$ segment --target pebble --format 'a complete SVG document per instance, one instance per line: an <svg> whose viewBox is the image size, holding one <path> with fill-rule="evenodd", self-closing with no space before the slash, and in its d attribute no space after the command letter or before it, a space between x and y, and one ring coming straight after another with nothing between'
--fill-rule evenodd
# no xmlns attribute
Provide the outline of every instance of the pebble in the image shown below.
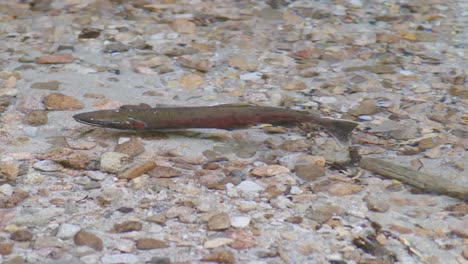
<svg viewBox="0 0 468 264"><path fill-rule="evenodd" d="M44 104L47 110L79 110L84 108L84 106L80 101L73 97L65 95L61 93L51 93L44 98Z"/></svg>
<svg viewBox="0 0 468 264"><path fill-rule="evenodd" d="M339 196L341 196L353 194L360 192L363 188L359 185L354 184L350 183L340 182L339 182L331 184L329 187L327 191L332 195Z"/></svg>
<svg viewBox="0 0 468 264"><path fill-rule="evenodd" d="M66 140L67 144L71 149L78 150L87 150L95 148L97 144L96 142L85 140L72 140L68 138Z"/></svg>
<svg viewBox="0 0 468 264"><path fill-rule="evenodd" d="M135 165L132 167L119 174L118 177L120 179L125 179L130 180L134 179L155 168L157 164L153 161L146 161L146 162Z"/></svg>
<svg viewBox="0 0 468 264"><path fill-rule="evenodd" d="M64 240L73 238L80 230L81 229L80 226L72 224L64 223L58 227L58 228L56 236L57 238L64 239Z"/></svg>
<svg viewBox="0 0 468 264"><path fill-rule="evenodd" d="M217 231L228 229L231 226L230 215L224 212L223 213L219 213L214 215L209 219L208 224L208 230L212 230Z"/></svg>
<svg viewBox="0 0 468 264"><path fill-rule="evenodd" d="M389 203L378 196L366 196L364 200L366 203L368 209L372 211L384 213L383 212L389 211L388 210L390 207Z"/></svg>
<svg viewBox="0 0 468 264"><path fill-rule="evenodd" d="M72 55L68 53L59 53L57 54L49 55L38 57L35 62L38 64L65 64L73 62L74 59Z"/></svg>
<svg viewBox="0 0 468 264"><path fill-rule="evenodd" d="M340 206L332 204L327 204L323 205L315 205L311 206L309 210L307 212L305 217L315 221L319 223L320 224L324 223L334 216L338 216L342 214L344 211Z"/></svg>
<svg viewBox="0 0 468 264"><path fill-rule="evenodd" d="M189 74L181 77L180 81L179 79L179 84L184 88L188 90L193 90L199 88L204 82L204 77L198 74Z"/></svg>
<svg viewBox="0 0 468 264"><path fill-rule="evenodd" d="M4 162L0 162L0 179L7 181L14 181L18 175L19 175L20 171L19 163L12 162L8 161Z"/></svg>
<svg viewBox="0 0 468 264"><path fill-rule="evenodd" d="M60 85L60 82L53 80L55 81L42 82L38 82L31 84L31 88L35 89L52 90L58 90Z"/></svg>
<svg viewBox="0 0 468 264"><path fill-rule="evenodd" d="M136 137L132 137L127 141L123 143L119 144L115 147L114 152L117 152L125 154L131 157L135 157L145 152L145 148L143 143L141 139Z"/></svg>
<svg viewBox="0 0 468 264"><path fill-rule="evenodd" d="M0 208L13 208L24 200L29 197L29 193L18 188L17 188L15 189L14 189L12 194L4 199L0 199Z"/></svg>
<svg viewBox="0 0 468 264"><path fill-rule="evenodd" d="M25 115L22 121L25 124L32 126L40 126L44 125L48 123L48 113L47 111L39 110L33 110Z"/></svg>
<svg viewBox="0 0 468 264"><path fill-rule="evenodd" d="M171 24L172 29L181 34L191 34L195 33L196 29L196 25L188 20L186 19L175 19Z"/></svg>
<svg viewBox="0 0 468 264"><path fill-rule="evenodd" d="M209 249L220 247L226 245L228 245L234 242L234 240L230 238L220 237L218 238L216 238L208 240L203 244L204 248Z"/></svg>
<svg viewBox="0 0 468 264"><path fill-rule="evenodd" d="M98 181L101 181L108 177L108 175L107 174L100 171L87 171L86 174L90 179Z"/></svg>
<svg viewBox="0 0 468 264"><path fill-rule="evenodd" d="M265 188L252 181L246 180L241 182L236 186L236 189L239 189L237 190L247 193L255 193L260 192L265 190Z"/></svg>
<svg viewBox="0 0 468 264"><path fill-rule="evenodd" d="M321 156L303 155L298 158L295 165L295 172L297 176L306 181L313 181L317 178L325 175L325 158Z"/></svg>
<svg viewBox="0 0 468 264"><path fill-rule="evenodd" d="M228 264L232 264L236 263L234 254L231 251L227 250L223 250L205 256L201 259L202 261L211 262Z"/></svg>
<svg viewBox="0 0 468 264"><path fill-rule="evenodd" d="M2 184L0 187L0 193L1 193L7 196L11 196L12 195L14 190L12 186L8 184Z"/></svg>
<svg viewBox="0 0 468 264"><path fill-rule="evenodd" d="M63 169L64 169L64 167L58 163L51 160L43 160L36 162L33 164L33 168L40 171L47 172L59 171Z"/></svg>
<svg viewBox="0 0 468 264"><path fill-rule="evenodd" d="M150 216L145 219L146 221L156 223L162 225L164 225L166 223L167 219L165 215L163 214L158 214Z"/></svg>
<svg viewBox="0 0 468 264"><path fill-rule="evenodd" d="M80 230L74 237L74 243L78 246L87 246L97 251L102 251L103 249L103 242L99 237L92 233L84 230Z"/></svg>
<svg viewBox="0 0 468 264"><path fill-rule="evenodd" d="M231 226L237 228L244 228L250 225L251 218L247 216L232 216L231 219Z"/></svg>
<svg viewBox="0 0 468 264"><path fill-rule="evenodd" d="M137 249L144 250L149 250L153 249L166 248L170 246L165 242L164 241L150 238L141 238L136 241L136 245Z"/></svg>
<svg viewBox="0 0 468 264"><path fill-rule="evenodd" d="M24 182L31 185L38 185L45 181L45 176L39 173L29 173L25 175L23 179Z"/></svg>
<svg viewBox="0 0 468 264"><path fill-rule="evenodd" d="M131 157L128 155L116 152L106 152L101 155L100 166L100 170L104 172L107 172L116 174L122 172L129 166L132 161Z"/></svg>
<svg viewBox="0 0 468 264"><path fill-rule="evenodd" d="M182 172L176 169L171 167L161 166L156 166L155 168L148 171L147 174L155 178L168 178L177 177L182 175Z"/></svg>
<svg viewBox="0 0 468 264"><path fill-rule="evenodd" d="M246 56L238 55L239 56L234 56L229 58L228 61L229 66L230 66L243 71L256 71L258 67L258 62L254 57L250 56Z"/></svg>
<svg viewBox="0 0 468 264"><path fill-rule="evenodd" d="M4 242L0 242L0 255L4 256L5 255L10 255L12 253L13 249L13 243Z"/></svg>
<svg viewBox="0 0 468 264"><path fill-rule="evenodd" d="M118 223L114 224L113 229L112 229L114 232L121 233L125 232L138 231L142 230L142 223L137 221L124 221L126 222Z"/></svg>
<svg viewBox="0 0 468 264"><path fill-rule="evenodd" d="M251 175L258 177L270 177L282 174L286 174L291 173L289 169L283 166L279 165L267 165L265 166L261 166L253 168L250 172Z"/></svg>
<svg viewBox="0 0 468 264"><path fill-rule="evenodd" d="M12 233L10 237L12 240L21 242L24 241L28 241L32 240L33 236L32 232L27 229L22 229L24 230L19 230Z"/></svg>
<svg viewBox="0 0 468 264"><path fill-rule="evenodd" d="M120 253L122 254L105 255L99 260L104 264L118 264L122 263L131 264L135 264L142 263L136 255L128 253Z"/></svg>

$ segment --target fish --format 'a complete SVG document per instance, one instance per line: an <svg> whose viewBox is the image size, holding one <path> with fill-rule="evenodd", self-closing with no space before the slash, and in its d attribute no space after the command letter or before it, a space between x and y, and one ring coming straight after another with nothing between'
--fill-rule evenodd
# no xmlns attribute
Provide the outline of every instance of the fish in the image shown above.
<svg viewBox="0 0 468 264"><path fill-rule="evenodd" d="M341 143L348 143L351 134L358 124L353 121L323 117L319 113L276 107L249 105L251 104L223 104L211 106L177 107L160 107L152 108L147 105L142 104L132 106L126 105L114 110L102 110L80 113L73 116L76 121L84 124L101 127L124 130L147 131L166 129L186 129L207 128L224 129L229 130L248 127L260 124L266 124L286 126L291 126L298 125L302 123L313 123L322 127L331 135Z"/></svg>

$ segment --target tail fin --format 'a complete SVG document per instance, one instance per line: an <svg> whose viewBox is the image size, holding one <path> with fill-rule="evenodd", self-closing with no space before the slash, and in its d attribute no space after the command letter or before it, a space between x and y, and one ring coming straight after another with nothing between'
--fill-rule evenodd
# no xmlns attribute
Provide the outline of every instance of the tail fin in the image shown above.
<svg viewBox="0 0 468 264"><path fill-rule="evenodd" d="M330 134L335 138L341 143L344 144L348 144L349 142L350 136L352 132L358 125L358 123L352 121L336 119L329 118L325 118L326 120L323 124L323 126L329 134Z"/></svg>

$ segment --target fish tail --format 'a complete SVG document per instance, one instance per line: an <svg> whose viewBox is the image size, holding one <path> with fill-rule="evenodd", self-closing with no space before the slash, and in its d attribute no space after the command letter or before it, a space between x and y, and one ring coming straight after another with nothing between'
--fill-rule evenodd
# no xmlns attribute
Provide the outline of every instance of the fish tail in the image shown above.
<svg viewBox="0 0 468 264"><path fill-rule="evenodd" d="M337 139L340 143L344 144L348 144L350 139L350 136L352 132L358 125L358 123L352 121L336 119L328 118L324 118L323 126L330 135Z"/></svg>

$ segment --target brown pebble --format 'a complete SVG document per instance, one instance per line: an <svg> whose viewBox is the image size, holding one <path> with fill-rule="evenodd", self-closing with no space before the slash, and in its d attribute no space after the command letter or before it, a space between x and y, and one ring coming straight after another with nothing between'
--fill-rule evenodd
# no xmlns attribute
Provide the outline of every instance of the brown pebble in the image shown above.
<svg viewBox="0 0 468 264"><path fill-rule="evenodd" d="M438 138L437 136L435 137L430 137L422 139L418 142L418 148L422 150L435 148L436 147L441 144L441 140L439 136Z"/></svg>
<svg viewBox="0 0 468 264"><path fill-rule="evenodd" d="M295 172L297 176L306 181L312 181L317 178L325 175L325 170L324 166L325 164L325 160L323 157L317 156L308 155L304 155L299 158L296 162L295 167Z"/></svg>
<svg viewBox="0 0 468 264"><path fill-rule="evenodd" d="M30 112L23 118L22 122L25 124L32 126L41 126L47 124L48 120L48 111L38 110L34 110Z"/></svg>
<svg viewBox="0 0 468 264"><path fill-rule="evenodd" d="M24 230L19 230L12 233L10 237L12 240L17 241L30 241L33 237L33 236L32 232L27 229L22 229Z"/></svg>
<svg viewBox="0 0 468 264"><path fill-rule="evenodd" d="M410 229L409 228L394 224L390 224L389 227L390 229L395 231L401 234L410 234L414 232Z"/></svg>
<svg viewBox="0 0 468 264"><path fill-rule="evenodd" d="M129 141L119 144L115 147L114 152L117 152L129 155L129 156L134 157L138 156L138 155L144 153L145 149L144 145L141 139L137 137L131 137Z"/></svg>
<svg viewBox="0 0 468 264"><path fill-rule="evenodd" d="M14 181L19 174L20 171L19 164L17 163L6 161L8 162L0 162L0 181Z"/></svg>
<svg viewBox="0 0 468 264"><path fill-rule="evenodd" d="M12 253L13 248L13 244L11 243L4 242L0 242L0 255L8 255Z"/></svg>
<svg viewBox="0 0 468 264"><path fill-rule="evenodd" d="M235 263L235 259L234 255L231 251L227 250L223 250L204 256L201 260L201 261L210 262L220 263L231 264Z"/></svg>
<svg viewBox="0 0 468 264"><path fill-rule="evenodd" d="M119 233L135 231L140 231L142 228L142 223L137 221L124 221L126 222L118 223L114 224L112 231Z"/></svg>
<svg viewBox="0 0 468 264"><path fill-rule="evenodd" d="M29 193L18 188L16 188L10 197L0 197L0 208L13 208L18 204L24 200L29 197Z"/></svg>
<svg viewBox="0 0 468 264"><path fill-rule="evenodd" d="M42 82L38 82L31 84L31 88L35 89L52 90L58 90L59 88L60 82L53 80L55 81Z"/></svg>
<svg viewBox="0 0 468 264"><path fill-rule="evenodd" d="M182 174L180 171L171 167L161 166L156 166L155 168L147 172L148 175L155 178L169 178L181 176Z"/></svg>
<svg viewBox="0 0 468 264"><path fill-rule="evenodd" d="M331 195L340 196L348 195L360 192L362 189L362 187L358 185L350 183L340 182L336 182L338 183L333 183L327 190Z"/></svg>
<svg viewBox="0 0 468 264"><path fill-rule="evenodd" d="M155 168L156 166L155 162L151 161L149 161L136 165L132 167L120 174L118 176L119 179L126 179L130 180L136 178L149 171Z"/></svg>
<svg viewBox="0 0 468 264"><path fill-rule="evenodd" d="M283 166L279 165L267 165L265 166L261 166L253 168L250 172L251 175L259 177L268 177L275 176L281 174L286 174L290 172L291 171L287 168Z"/></svg>
<svg viewBox="0 0 468 264"><path fill-rule="evenodd" d="M85 169L91 161L91 157L90 157L86 154L82 152L74 152L55 159L52 159L67 168L76 169Z"/></svg>
<svg viewBox="0 0 468 264"><path fill-rule="evenodd" d="M146 221L156 223L162 225L164 225L166 223L167 219L165 215L163 214L158 214L150 216L145 219Z"/></svg>
<svg viewBox="0 0 468 264"><path fill-rule="evenodd" d="M303 218L300 216L292 216L287 218L286 217L285 221L291 223L295 224L299 224L303 222Z"/></svg>
<svg viewBox="0 0 468 264"><path fill-rule="evenodd" d="M211 162L209 163L203 164L202 168L208 170L215 170L219 168L220 167L217 163L213 162Z"/></svg>
<svg viewBox="0 0 468 264"><path fill-rule="evenodd" d="M227 229L231 226L230 215L224 212L223 213L219 213L211 217L208 222L208 230L223 230Z"/></svg>
<svg viewBox="0 0 468 264"><path fill-rule="evenodd" d="M74 239L74 243L79 246L83 246L84 245L89 247L97 251L102 251L103 247L103 243L101 239L93 233L82 230L75 235Z"/></svg>
<svg viewBox="0 0 468 264"><path fill-rule="evenodd" d="M84 106L80 101L73 97L65 95L61 93L51 93L45 97L44 102L46 109L51 110L77 110L82 109L85 107Z"/></svg>
<svg viewBox="0 0 468 264"><path fill-rule="evenodd" d="M73 58L74 59L72 55L67 53L59 53L57 54L42 56L36 59L36 63L39 64L64 64L73 62Z"/></svg>
<svg viewBox="0 0 468 264"><path fill-rule="evenodd" d="M165 242L164 241L150 238L142 238L137 240L136 247L141 250L148 250L153 249L166 248L170 246Z"/></svg>

